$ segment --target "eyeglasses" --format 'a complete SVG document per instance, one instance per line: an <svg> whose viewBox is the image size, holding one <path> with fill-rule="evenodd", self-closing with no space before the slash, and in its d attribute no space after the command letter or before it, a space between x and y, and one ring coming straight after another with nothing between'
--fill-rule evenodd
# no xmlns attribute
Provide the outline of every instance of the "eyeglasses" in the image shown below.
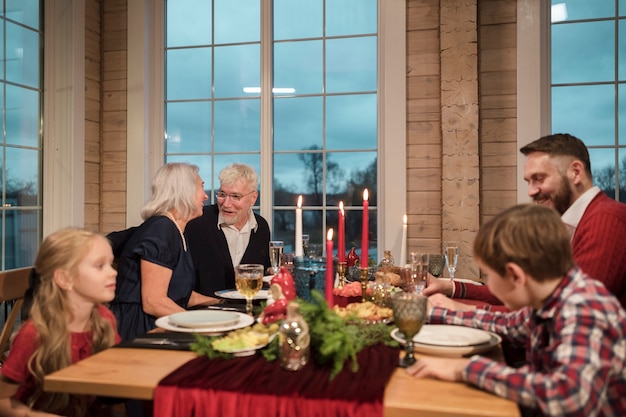
<svg viewBox="0 0 626 417"><path fill-rule="evenodd" d="M215 195L217 199L224 200L228 197L234 202L240 202L242 198L251 194L255 192L257 190L254 190L248 193L241 195L243 194L234 193L230 194L220 190L219 190L215 192Z"/></svg>

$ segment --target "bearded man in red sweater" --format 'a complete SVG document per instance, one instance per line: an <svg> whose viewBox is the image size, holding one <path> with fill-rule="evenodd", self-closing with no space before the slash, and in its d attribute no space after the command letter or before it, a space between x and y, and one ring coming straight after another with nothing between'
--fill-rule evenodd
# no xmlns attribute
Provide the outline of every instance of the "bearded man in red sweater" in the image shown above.
<svg viewBox="0 0 626 417"><path fill-rule="evenodd" d="M535 203L552 207L559 212L570 233L573 257L580 268L590 276L604 283L605 287L616 296L626 309L626 205L611 198L593 184L588 149L580 139L568 134L555 134L540 138L521 148L520 152L526 156L524 167L524 178L528 185L528 194ZM453 298L464 298L484 302L480 307L488 309L504 309L501 302L489 292L488 287L429 277L428 286L424 291L425 295L441 293ZM437 305L455 309L471 309L477 306L451 302L443 297L431 297L431 301Z"/></svg>

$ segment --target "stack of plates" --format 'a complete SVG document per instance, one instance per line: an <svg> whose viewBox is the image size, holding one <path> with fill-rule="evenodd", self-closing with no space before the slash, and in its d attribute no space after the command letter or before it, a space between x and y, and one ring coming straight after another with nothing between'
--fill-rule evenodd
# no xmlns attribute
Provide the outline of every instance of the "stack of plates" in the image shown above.
<svg viewBox="0 0 626 417"><path fill-rule="evenodd" d="M253 317L243 313L229 311L209 310L194 310L174 314L158 318L156 322L157 327L170 331L188 333L219 334L240 328L246 327L254 323Z"/></svg>
<svg viewBox="0 0 626 417"><path fill-rule="evenodd" d="M496 334L482 330L462 326L446 325L424 325L420 331L413 339L416 352L427 354L443 356L465 356L488 351L499 345L502 339ZM405 336L396 328L391 333L391 337L402 344L406 343Z"/></svg>

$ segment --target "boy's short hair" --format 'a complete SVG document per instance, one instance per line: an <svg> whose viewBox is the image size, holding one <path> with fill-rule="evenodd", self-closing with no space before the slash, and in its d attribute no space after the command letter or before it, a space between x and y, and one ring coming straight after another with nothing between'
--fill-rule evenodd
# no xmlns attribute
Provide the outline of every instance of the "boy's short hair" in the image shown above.
<svg viewBox="0 0 626 417"><path fill-rule="evenodd" d="M479 259L501 276L505 276L505 265L510 262L516 263L526 272L538 281L563 276L575 265L572 255L569 234L558 213L553 209L548 207L529 204L520 204L512 207L500 213L479 229L474 242L473 249L474 257Z"/></svg>

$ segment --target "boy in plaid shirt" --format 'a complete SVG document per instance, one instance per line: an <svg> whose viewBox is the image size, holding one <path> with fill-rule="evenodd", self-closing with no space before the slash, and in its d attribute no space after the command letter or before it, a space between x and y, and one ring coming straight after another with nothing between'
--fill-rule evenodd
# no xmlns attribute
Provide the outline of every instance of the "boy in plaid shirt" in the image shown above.
<svg viewBox="0 0 626 417"><path fill-rule="evenodd" d="M424 357L406 371L418 378L428 376L451 381L463 381L519 403L523 415L565 416L626 416L626 314L619 302L601 283L588 276L576 266L572 258L569 234L557 212L551 208L534 205L518 205L499 214L479 230L473 246L473 254L486 279L490 291L513 311L505 313L481 310L455 311L435 306L430 309L429 319L431 324L448 324L469 326L497 333L506 340L526 346L526 365L516 369L478 355L459 359ZM443 295L435 294L429 300L436 304Z"/></svg>

